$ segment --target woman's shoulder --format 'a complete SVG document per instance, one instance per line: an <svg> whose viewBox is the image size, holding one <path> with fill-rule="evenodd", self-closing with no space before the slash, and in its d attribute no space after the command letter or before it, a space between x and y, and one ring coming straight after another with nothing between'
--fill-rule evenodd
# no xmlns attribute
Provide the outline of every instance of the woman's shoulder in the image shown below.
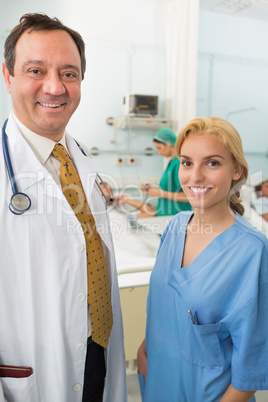
<svg viewBox="0 0 268 402"><path fill-rule="evenodd" d="M161 244L162 244L167 241L170 244L177 244L178 238L185 235L187 229L187 225L191 215L194 212L190 211L183 211L173 216L173 217L169 222L162 235L161 236Z"/></svg>
<svg viewBox="0 0 268 402"><path fill-rule="evenodd" d="M182 211L175 215L174 216L171 220L170 222L182 222L187 221L187 223L190 217L193 213L193 211L189 210L185 211Z"/></svg>
<svg viewBox="0 0 268 402"><path fill-rule="evenodd" d="M235 225L240 231L240 235L243 235L247 237L253 242L259 243L260 242L263 244L267 251L268 253L268 240L266 236L249 222L240 215L237 212L236 216L236 220Z"/></svg>

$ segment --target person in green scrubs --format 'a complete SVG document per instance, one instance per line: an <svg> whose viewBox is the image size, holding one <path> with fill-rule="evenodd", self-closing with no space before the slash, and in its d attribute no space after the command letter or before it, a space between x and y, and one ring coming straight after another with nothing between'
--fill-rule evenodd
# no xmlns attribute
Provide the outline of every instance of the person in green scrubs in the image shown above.
<svg viewBox="0 0 268 402"><path fill-rule="evenodd" d="M156 216L174 215L182 211L191 210L191 205L187 202L183 202L187 199L182 191L178 175L180 163L179 159L177 158L174 146L177 138L174 132L168 128L163 127L159 130L154 137L154 144L157 149L159 155L171 158L161 178L158 189L150 186L147 190L148 195L152 197L159 196L156 212Z"/></svg>
<svg viewBox="0 0 268 402"><path fill-rule="evenodd" d="M147 202L143 203L123 194L123 195L116 197L118 203L125 203L130 205L139 210L138 218L153 216L161 216L174 215L182 211L191 210L191 205L187 202L185 202L187 199L181 188L178 176L180 162L176 155L174 146L177 138L174 132L170 128L163 127L154 136L153 141L159 155L169 158L171 158L162 176L158 187L147 184L140 185L142 190L147 193L147 196L151 198L158 197L158 201L156 210Z"/></svg>

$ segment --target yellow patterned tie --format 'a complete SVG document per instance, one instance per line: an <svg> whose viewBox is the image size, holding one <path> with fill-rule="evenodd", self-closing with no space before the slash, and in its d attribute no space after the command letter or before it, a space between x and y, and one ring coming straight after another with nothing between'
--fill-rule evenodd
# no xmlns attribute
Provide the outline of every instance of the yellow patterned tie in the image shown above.
<svg viewBox="0 0 268 402"><path fill-rule="evenodd" d="M86 243L87 259L88 291L88 299L92 332L92 339L100 345L106 348L108 343L113 321L109 280L107 265L99 233L97 231L95 225L95 221L88 204L79 175L75 167L72 163L65 148L60 144L56 144L52 153L61 163L61 183L63 193L75 213L84 233Z"/></svg>

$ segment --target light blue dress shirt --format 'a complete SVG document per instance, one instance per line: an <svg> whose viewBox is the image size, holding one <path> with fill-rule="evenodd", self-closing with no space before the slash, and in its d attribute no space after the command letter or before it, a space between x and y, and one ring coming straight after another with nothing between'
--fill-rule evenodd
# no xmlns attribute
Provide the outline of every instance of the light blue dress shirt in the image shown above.
<svg viewBox="0 0 268 402"><path fill-rule="evenodd" d="M173 218L162 237L154 269L151 276L147 307L146 347L148 358L148 368L146 384L143 377L139 376L142 397L144 402L218 402L230 384L237 389L246 391L268 389L268 239L237 214L235 224L215 238L190 265L181 268L185 237L185 232L191 213L187 211L179 214ZM187 310L192 312L193 318L198 324L194 324ZM254 395L250 401L255 401Z"/></svg>

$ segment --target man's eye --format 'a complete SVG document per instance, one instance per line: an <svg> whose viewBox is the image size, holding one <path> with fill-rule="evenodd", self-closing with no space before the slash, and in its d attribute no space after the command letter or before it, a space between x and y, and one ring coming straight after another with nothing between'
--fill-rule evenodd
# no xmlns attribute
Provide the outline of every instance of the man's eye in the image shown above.
<svg viewBox="0 0 268 402"><path fill-rule="evenodd" d="M68 78L75 78L76 75L73 73L65 73L64 75Z"/></svg>
<svg viewBox="0 0 268 402"><path fill-rule="evenodd" d="M30 73L37 74L41 72L37 69L33 69L29 71L32 72Z"/></svg>

